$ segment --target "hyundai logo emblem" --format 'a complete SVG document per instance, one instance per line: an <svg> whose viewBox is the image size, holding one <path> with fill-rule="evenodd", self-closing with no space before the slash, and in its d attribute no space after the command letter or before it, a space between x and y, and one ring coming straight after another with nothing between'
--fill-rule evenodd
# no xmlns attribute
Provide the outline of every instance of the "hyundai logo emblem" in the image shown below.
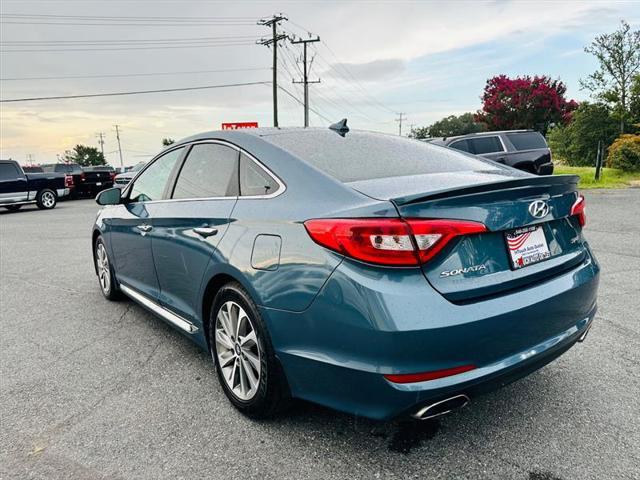
<svg viewBox="0 0 640 480"><path fill-rule="evenodd" d="M543 218L549 214L549 206L544 200L538 200L531 203L528 208L529 213L535 218L539 219Z"/></svg>

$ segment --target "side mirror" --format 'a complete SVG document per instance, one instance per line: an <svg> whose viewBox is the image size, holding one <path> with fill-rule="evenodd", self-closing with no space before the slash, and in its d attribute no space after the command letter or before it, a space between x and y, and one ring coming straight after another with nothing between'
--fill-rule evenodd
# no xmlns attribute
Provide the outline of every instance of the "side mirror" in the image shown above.
<svg viewBox="0 0 640 480"><path fill-rule="evenodd" d="M97 204L102 205L118 205L121 201L121 190L116 187L101 191L96 197L95 200Z"/></svg>

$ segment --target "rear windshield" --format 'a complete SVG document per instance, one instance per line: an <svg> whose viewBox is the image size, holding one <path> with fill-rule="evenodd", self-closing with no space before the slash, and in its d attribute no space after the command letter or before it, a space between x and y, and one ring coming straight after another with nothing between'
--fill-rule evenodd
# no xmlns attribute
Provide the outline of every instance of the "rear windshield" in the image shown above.
<svg viewBox="0 0 640 480"><path fill-rule="evenodd" d="M520 150L543 149L548 147L543 136L537 132L521 132L519 133L507 133L506 135L513 145L516 150Z"/></svg>
<svg viewBox="0 0 640 480"><path fill-rule="evenodd" d="M382 178L458 171L487 170L499 169L488 161L471 157L452 150L419 141L391 135L368 132L349 132L343 137L329 129L286 132L262 136L263 139L289 152L342 182L350 182Z"/></svg>

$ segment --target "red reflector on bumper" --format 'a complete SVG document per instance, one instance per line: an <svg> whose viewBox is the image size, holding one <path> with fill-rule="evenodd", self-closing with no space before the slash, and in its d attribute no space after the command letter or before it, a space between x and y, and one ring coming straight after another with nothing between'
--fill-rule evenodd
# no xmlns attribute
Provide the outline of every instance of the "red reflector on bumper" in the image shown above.
<svg viewBox="0 0 640 480"><path fill-rule="evenodd" d="M386 379L394 383L413 383L437 379L455 375L463 373L478 368L474 365L464 365L462 366L428 372L409 374L399 374L383 375Z"/></svg>

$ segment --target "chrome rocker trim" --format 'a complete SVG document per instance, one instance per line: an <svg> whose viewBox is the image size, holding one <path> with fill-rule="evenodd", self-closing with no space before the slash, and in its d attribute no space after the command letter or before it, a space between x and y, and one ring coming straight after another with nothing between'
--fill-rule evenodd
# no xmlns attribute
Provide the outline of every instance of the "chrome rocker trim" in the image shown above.
<svg viewBox="0 0 640 480"><path fill-rule="evenodd" d="M198 331L198 328L190 322L154 302L142 294L124 285L120 284L120 290L129 297L143 306L147 308L165 320L186 332L192 334Z"/></svg>

